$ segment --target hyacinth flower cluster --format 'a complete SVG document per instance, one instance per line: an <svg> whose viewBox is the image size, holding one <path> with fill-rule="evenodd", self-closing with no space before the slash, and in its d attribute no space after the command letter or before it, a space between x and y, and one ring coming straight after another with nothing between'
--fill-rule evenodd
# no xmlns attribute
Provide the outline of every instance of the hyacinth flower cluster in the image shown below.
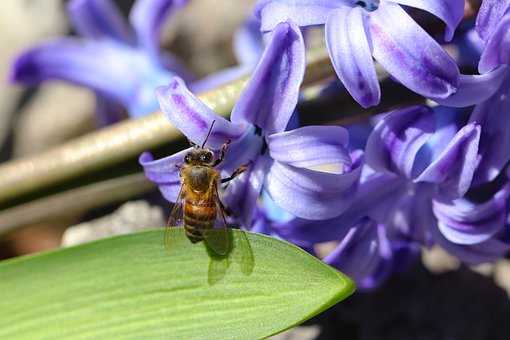
<svg viewBox="0 0 510 340"><path fill-rule="evenodd" d="M233 111L230 123L215 115L183 88L183 81L176 81L158 91L159 100L170 121L195 143L202 141L212 119L223 122L209 146L217 149L226 138L234 140L222 170L226 176L238 166L250 162L250 170L225 190L224 199L232 210L242 212L237 221L245 228L286 239L314 254L318 244L334 241L335 248L322 259L355 278L360 288L370 289L378 286L393 273L404 269L419 253L421 247L438 244L465 262L473 264L496 260L510 250L508 211L510 184L505 165L510 159L510 147L505 115L508 87L506 31L508 25L505 5L492 10L495 2L485 1L480 11L475 31L480 37L481 55L478 75L461 75L456 64L437 42L415 23L399 4L417 7L437 16L447 23L446 40L450 40L462 16L463 2L382 1L378 2L262 0L255 7L255 15L271 39L246 89ZM376 105L381 99L372 56L399 82L414 91L443 105L430 107L425 105L406 107L381 114L371 121L357 126L303 127L286 131L288 122L295 108L301 79L293 71L301 73L304 66L301 37L297 27L325 24L327 46L337 74L351 95L363 106ZM179 178L175 165L182 160L184 152L156 161L147 153L139 158L148 178L156 182L167 199L176 199Z"/></svg>
<svg viewBox="0 0 510 340"><path fill-rule="evenodd" d="M452 40L455 28L461 20L464 12L464 0L365 0L361 1L349 0L261 0L256 5L255 14L261 21L261 30L270 32L279 21L290 19L301 27L324 25L325 40L332 63L339 78L356 101L364 107L376 106L380 101L381 93L373 58L399 82L413 91L428 98L444 99L456 92L458 85L459 70L455 62L425 30L421 28L400 5L406 5L426 11L440 18L446 25L445 39Z"/></svg>
<svg viewBox="0 0 510 340"><path fill-rule="evenodd" d="M79 45L75 40L57 41L57 45L72 53L52 52L43 45L21 56L14 69L15 80L36 84L47 79L64 79L93 88L103 102L126 107L133 117L155 111L158 105L172 124L192 142L201 146L214 120L214 127L206 146L218 152L225 141L231 141L224 160L217 168L227 178L242 164L248 169L222 189L221 199L232 213L229 222L245 229L268 234L294 243L353 277L361 289L372 289L416 259L423 247L440 246L466 263L475 264L497 260L510 250L510 223L508 211L510 192L510 131L508 122L510 90L510 0L484 0L472 28L465 21L461 37L455 30L463 18L464 0L258 0L253 14L237 34L234 45L240 66L214 74L201 81L190 83L185 71L163 55L156 41L163 19L186 1L137 1L130 17L132 27L127 26L107 1L73 0L69 10L81 8L72 20L80 34L88 38ZM424 97L422 105L402 106L359 123L343 126L299 126L296 111L306 63L302 31L312 26L324 27L326 45L336 74L351 96L363 107L376 106L382 98L374 60L397 82ZM178 168L189 149L157 160L148 152L139 158L147 178L157 184L164 197L174 203L181 185ZM251 72L250 80L234 107L229 120L219 116L198 99L194 93ZM446 27L445 36L432 36L412 18L412 7L443 21ZM119 69L107 70L89 57L97 47L118 64ZM446 52L443 42L448 42L466 53L455 59ZM464 69L478 69L478 74L460 74L459 65ZM332 246L327 254L319 252L323 243ZM126 66L137 70L128 74L124 71Z"/></svg>
<svg viewBox="0 0 510 340"><path fill-rule="evenodd" d="M285 131L296 108L305 68L305 49L301 31L291 23L280 23L271 34L270 41L251 77L250 81L233 109L230 122L212 112L189 91L182 80L174 79L169 86L157 89L157 95L162 109L172 124L181 130L190 141L199 145L204 141L210 126L215 121L214 128L205 146L217 150L227 139L231 142L224 161L218 168L226 178L240 165L247 164L249 169L227 188L224 197L224 202L230 210L240 213L239 219L243 225L249 228L254 222L258 197L264 189L278 205L293 215L308 219L320 219L337 216L349 205L361 172L361 157L352 157L347 148L348 140L347 130L338 126L311 126ZM188 149L169 157L153 161L151 154L145 153L139 158L147 177L158 184L164 196L170 201L175 201L180 185L178 166ZM329 169L324 172L321 167Z"/></svg>
<svg viewBox="0 0 510 340"><path fill-rule="evenodd" d="M80 38L61 38L46 42L30 49L18 57L13 66L11 77L12 81L34 86L49 80L61 80L89 88L96 92L98 119L106 124L120 120L124 110L133 118L157 111L158 104L154 96L154 88L166 84L177 74L190 82L192 77L174 56L161 50L159 45L161 30L164 22L186 4L187 0L137 0L130 14L129 25L111 0L74 0L69 2L67 9L68 15L73 26Z"/></svg>

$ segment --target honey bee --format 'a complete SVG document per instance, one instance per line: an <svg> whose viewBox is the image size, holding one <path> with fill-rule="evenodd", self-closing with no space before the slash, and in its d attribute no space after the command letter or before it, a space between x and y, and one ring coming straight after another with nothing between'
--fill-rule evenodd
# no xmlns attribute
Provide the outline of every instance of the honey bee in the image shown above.
<svg viewBox="0 0 510 340"><path fill-rule="evenodd" d="M168 249L171 245L171 235L169 231L172 226L183 226L187 237L193 244L204 240L208 247L218 255L226 255L230 248L230 242L227 231L227 224L225 216L226 210L219 197L218 186L222 183L227 183L245 171L248 165L244 165L235 170L230 177L221 179L220 173L214 168L223 161L230 141L226 141L222 146L219 153L219 157L215 159L213 151L204 147L212 131L215 121L212 121L206 138L201 146L192 144L193 148L184 156L184 165L176 165L180 170L181 188L177 199L171 211L165 234L165 245Z"/></svg>

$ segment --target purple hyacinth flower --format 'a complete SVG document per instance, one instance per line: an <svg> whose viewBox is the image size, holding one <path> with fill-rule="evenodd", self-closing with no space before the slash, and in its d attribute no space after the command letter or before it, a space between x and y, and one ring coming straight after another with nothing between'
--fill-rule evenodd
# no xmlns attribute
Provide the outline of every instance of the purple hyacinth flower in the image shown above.
<svg viewBox="0 0 510 340"><path fill-rule="evenodd" d="M14 64L11 76L11 80L29 85L35 85L48 80L62 80L90 88L96 92L99 102L98 113L107 112L117 112L122 107L126 108L130 116L136 117L154 112L159 107L154 95L154 89L169 82L175 74L188 79L187 72L182 68L173 56L160 51L159 44L160 32L165 19L188 2L184 0L138 0L133 7L129 18L131 25L126 22L111 0L72 0L68 6L68 13L75 29L84 39L62 38L47 42L30 49L18 57ZM116 120L109 116L99 116L104 121Z"/></svg>
<svg viewBox="0 0 510 340"><path fill-rule="evenodd" d="M427 244L430 238L428 230L433 223L432 203L438 200L454 199L464 196L470 187L478 161L478 151L480 135L480 126L473 122L459 129L453 121L443 121L445 116L435 112L428 107L417 106L391 112L380 121L367 141L366 152L366 162L375 172L373 180L382 183L398 179L398 183L393 183L392 201L374 205L371 214L377 221L391 225L409 237ZM380 172L392 177L381 177Z"/></svg>
<svg viewBox="0 0 510 340"><path fill-rule="evenodd" d="M415 246L411 243L397 238L392 238L389 234L385 226L374 221L368 218L364 218L348 230L347 234L340 241L336 248L322 260L327 263L337 268L354 279L357 285L360 290L370 290L378 287L385 282L393 273L403 271L413 259L417 257L419 248Z"/></svg>
<svg viewBox="0 0 510 340"><path fill-rule="evenodd" d="M354 99L364 107L376 106L380 101L380 88L376 74L373 58L377 60L394 78L410 89L426 97L444 99L456 92L458 84L459 71L455 62L406 12L400 5L415 7L433 14L447 23L446 40L452 40L455 29L463 17L464 0L367 0L363 1L343 0L259 0L255 8L255 14L261 21L261 30L271 31L277 23L289 18L302 27L317 25L325 25L326 43L336 73Z"/></svg>
<svg viewBox="0 0 510 340"><path fill-rule="evenodd" d="M214 128L205 146L217 151L227 140L231 141L224 162L217 167L225 178L242 164L249 164L248 170L226 188L224 201L233 211L240 214L242 224L246 227L251 227L257 199L264 188L278 205L294 215L310 219L321 219L340 215L348 206L357 184L361 168L361 159L353 161L347 151L348 135L344 128L336 126L311 126L285 131L298 100L300 86L305 71L304 44L300 30L293 23L281 23L273 31L268 45L250 80L233 110L230 121L217 115L187 90L183 82L176 78L167 86L161 88L156 92L162 108L173 125L179 129L191 141L198 144L203 142L210 126L215 121ZM148 178L158 184L163 195L170 201L175 201L179 184L179 176L176 164L181 163L186 150L175 155L154 161L148 152L142 155L140 161Z"/></svg>
<svg viewBox="0 0 510 340"><path fill-rule="evenodd" d="M473 184L477 185L491 181L498 176L503 168L510 160L510 130L507 118L510 96L510 60L507 56L510 49L510 1L505 0L499 2L485 1L478 16L476 29L484 46L479 65L480 75L461 75L458 92L445 100L438 100L441 104L446 105L460 107L476 105L472 113L469 122L481 125L480 156L480 163L477 168Z"/></svg>

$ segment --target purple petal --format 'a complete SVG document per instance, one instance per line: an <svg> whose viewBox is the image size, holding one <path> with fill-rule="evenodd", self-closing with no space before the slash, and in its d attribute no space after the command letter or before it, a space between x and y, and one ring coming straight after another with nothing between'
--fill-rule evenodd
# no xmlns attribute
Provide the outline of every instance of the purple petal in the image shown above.
<svg viewBox="0 0 510 340"><path fill-rule="evenodd" d="M224 161L218 165L217 169L223 171L222 176L230 176L239 166L249 164L252 166L257 159L264 147L264 139L255 133L255 127L251 127L246 129L246 130L242 136L236 140L233 140L229 145L225 155Z"/></svg>
<svg viewBox="0 0 510 340"><path fill-rule="evenodd" d="M483 102L493 95L500 88L502 83L508 74L509 70L506 66L502 66L492 71L481 75L460 75L458 91L456 93L445 99L432 99L441 105L453 107L465 107L474 105Z"/></svg>
<svg viewBox="0 0 510 340"><path fill-rule="evenodd" d="M298 218L294 218L287 222L273 223L271 227L276 234L288 241L293 243L312 246L317 243L335 241L344 237L353 225L357 223L361 218L354 219L345 219L343 214L332 219L322 220L307 220Z"/></svg>
<svg viewBox="0 0 510 340"><path fill-rule="evenodd" d="M432 199L435 188L428 184L418 184L409 187L399 196L388 197L387 199L393 199L397 201L390 214L385 225L391 229L392 233L396 233L399 237L416 242L426 247L431 244L430 228L438 224L432 212Z"/></svg>
<svg viewBox="0 0 510 340"><path fill-rule="evenodd" d="M300 86L304 76L305 66L305 49L302 35L298 27L291 23L282 23L277 26L272 34L271 40L245 89L233 109L231 117L232 122L248 122L263 129L266 134L284 131L297 104Z"/></svg>
<svg viewBox="0 0 510 340"><path fill-rule="evenodd" d="M504 16L495 29L488 41L485 49L481 56L479 64L479 69L480 73L485 73L495 69L496 68L501 65L510 65L510 14Z"/></svg>
<svg viewBox="0 0 510 340"><path fill-rule="evenodd" d="M270 160L265 156L259 156L258 158L253 160L247 171L231 182L228 187L224 196L224 202L234 213L238 213L242 224L245 228L249 228L252 224L254 217L255 209L257 205L257 199L259 198L267 171Z"/></svg>
<svg viewBox="0 0 510 340"><path fill-rule="evenodd" d="M437 200L433 201L433 211L438 220L438 227L445 238L454 243L459 244L475 244L486 241L494 235L504 228L507 211L506 207L508 198L510 195L510 186L508 183L488 201L484 203L478 204L473 203L463 198L451 201L446 201L442 202Z"/></svg>
<svg viewBox="0 0 510 340"><path fill-rule="evenodd" d="M377 171L382 171L391 172L402 175L408 178L413 178L412 172L416 156L418 152L431 136L435 128L435 120L433 111L429 108L424 106L415 106L406 109L398 110L388 113L377 125L374 129L367 142L366 151L366 160L369 165Z"/></svg>
<svg viewBox="0 0 510 340"><path fill-rule="evenodd" d="M163 158L158 160L154 160L152 155L147 152L143 153L139 158L139 163L143 166L145 175L148 179L156 184L159 188L164 198L171 202L176 202L181 185L178 165L182 165L184 157L190 149L186 149L171 156Z"/></svg>
<svg viewBox="0 0 510 340"><path fill-rule="evenodd" d="M320 220L332 218L339 215L348 208L354 199L355 191L361 171L362 158L354 162L352 166L343 173L331 173L296 167L282 162L275 161L269 170L266 180L265 187L275 203L290 213L300 218L312 220ZM310 153L308 157L314 157Z"/></svg>
<svg viewBox="0 0 510 340"><path fill-rule="evenodd" d="M510 130L508 126L508 115L510 112L510 78L507 78L501 87L501 91L494 96L483 103L476 106L470 118L470 122L480 124L481 130L479 153L481 159L475 174L475 181L477 184L494 180L500 173L504 167L510 160Z"/></svg>
<svg viewBox="0 0 510 340"><path fill-rule="evenodd" d="M392 253L390 241L388 239L383 225L379 225L372 221L367 219L351 229L341 241L334 251L324 258L325 262L337 268L351 277L355 280L359 288L366 289L373 289L386 280L392 271Z"/></svg>
<svg viewBox="0 0 510 340"><path fill-rule="evenodd" d="M233 41L233 45L234 53L239 64L246 65L255 66L259 60L264 50L264 45L263 36L260 30L260 23L253 19L248 19L235 33Z"/></svg>
<svg viewBox="0 0 510 340"><path fill-rule="evenodd" d="M351 165L351 159L347 150L348 138L348 133L346 129L338 126L309 126L275 134L266 137L270 155L274 160L298 167L310 167L328 164L342 167Z"/></svg>
<svg viewBox="0 0 510 340"><path fill-rule="evenodd" d="M480 8L476 21L476 29L481 38L485 41L489 39L500 22L502 17L507 11L510 7L510 0L484 0Z"/></svg>
<svg viewBox="0 0 510 340"><path fill-rule="evenodd" d="M453 38L456 28L463 18L464 12L464 0L390 0L390 1L404 5L421 9L435 15L447 24L445 35L445 40L449 41Z"/></svg>
<svg viewBox="0 0 510 340"><path fill-rule="evenodd" d="M233 124L224 118L218 115L192 94L181 79L174 77L168 86L161 87L156 90L156 95L162 110L173 125L178 129L191 141L199 145L203 143L214 120L214 126L206 145L213 149L219 149L221 145L229 140L233 141L239 139L245 131L246 127L238 124Z"/></svg>
<svg viewBox="0 0 510 340"><path fill-rule="evenodd" d="M373 56L388 72L405 86L423 96L437 98L445 98L456 92L458 83L459 71L455 61L442 49L440 45L427 34L399 5L387 2L381 2L378 9L370 14L370 28L373 45Z"/></svg>
<svg viewBox="0 0 510 340"><path fill-rule="evenodd" d="M476 124L468 124L459 131L444 150L440 154L415 180L415 182L422 182L437 183L445 193L460 197L464 195L470 187L477 164L478 158L478 148L481 130L480 126Z"/></svg>
<svg viewBox="0 0 510 340"><path fill-rule="evenodd" d="M359 7L349 8L351 7L343 6L338 9L332 11L328 18L326 26L326 44L335 70L338 76L346 88L356 101L365 108L379 104L380 99L380 89L374 63L372 57L372 44L368 30L367 23L367 12Z"/></svg>
<svg viewBox="0 0 510 340"><path fill-rule="evenodd" d="M465 263L472 264L478 264L496 261L510 251L510 242L508 242L508 237L506 240L496 237L491 238L483 242L471 245L466 245L456 244L446 239L438 229L431 228L435 242L451 254L455 256ZM508 230L504 232L504 233L508 234ZM504 228L508 229L508 226Z"/></svg>
<svg viewBox="0 0 510 340"><path fill-rule="evenodd" d="M260 0L256 5L254 11L255 15L261 22L261 31L272 31L277 24L286 21L290 19L299 26L307 26L324 24L330 11L345 4L340 1L337 2L329 0L280 0L276 1L272 0Z"/></svg>
<svg viewBox="0 0 510 340"><path fill-rule="evenodd" d="M139 43L155 60L159 58L160 48L160 32L165 20L177 10L187 4L188 0L137 0L130 14L130 21L136 32Z"/></svg>
<svg viewBox="0 0 510 340"><path fill-rule="evenodd" d="M124 103L129 103L133 94L133 89L138 87L136 76L130 76L133 72L131 64L125 64L130 56L128 51L117 45L99 41L80 41L72 39L60 39L43 44L27 51L16 59L11 76L12 80L29 85L36 85L43 81L50 80L63 80L91 88L108 96Z"/></svg>
<svg viewBox="0 0 510 340"><path fill-rule="evenodd" d="M337 240L344 237L351 227L352 227L365 217L368 216L378 221L386 221L388 217L394 210L393 205L398 201L401 194L405 189L405 182L396 176L378 173L372 171L367 175L368 166L364 166L362 172L364 177L357 190L354 200L347 210L340 215L330 219L317 221L294 218L289 221L280 223L273 223L272 227L278 235L294 243L304 244L307 243L312 244Z"/></svg>
<svg viewBox="0 0 510 340"><path fill-rule="evenodd" d="M86 37L97 38L109 38L130 44L134 44L134 39L133 32L116 6L111 0L72 0L68 6L68 14L74 27L79 34Z"/></svg>

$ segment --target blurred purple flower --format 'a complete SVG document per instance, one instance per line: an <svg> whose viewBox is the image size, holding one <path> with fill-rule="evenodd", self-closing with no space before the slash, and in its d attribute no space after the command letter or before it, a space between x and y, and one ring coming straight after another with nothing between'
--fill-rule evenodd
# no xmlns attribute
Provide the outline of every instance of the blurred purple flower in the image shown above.
<svg viewBox="0 0 510 340"><path fill-rule="evenodd" d="M173 125L194 143L201 144L204 140L212 121L216 121L206 146L217 151L226 140L232 140L224 161L218 168L227 177L240 165L250 163L248 170L228 186L224 200L227 206L241 215L241 222L246 227L251 227L256 204L263 187L279 206L296 216L311 219L323 219L339 215L348 207L357 184L361 168L361 159L353 160L347 151L348 135L346 130L337 126L309 126L285 132L297 102L305 68L304 43L299 29L291 23L281 23L274 29L268 45L247 86L233 110L230 122L216 114L189 92L182 81L176 78L166 87L161 88L156 92L162 108ZM139 158L147 177L158 185L167 200L175 201L180 183L177 165L182 162L186 150L172 156L155 161L147 152Z"/></svg>
<svg viewBox="0 0 510 340"><path fill-rule="evenodd" d="M456 92L458 84L459 71L455 62L406 12L400 5L412 6L431 13L447 23L446 40L452 40L455 29L463 17L464 0L368 0L362 1L344 0L259 0L255 8L255 16L261 20L261 30L271 31L277 23L288 18L294 21L300 26L325 25L326 42L332 62L337 74L354 99L364 107L376 106L380 101L380 89L372 56L396 79L410 89L426 97L444 99Z"/></svg>
<svg viewBox="0 0 510 340"><path fill-rule="evenodd" d="M13 67L11 80L30 85L36 85L47 80L63 80L93 89L97 94L99 119L106 123L117 120L119 111L124 107L133 118L156 111L158 107L154 94L154 89L169 82L175 74L188 79L189 75L173 56L161 51L159 45L161 27L166 19L186 4L187 0L137 0L129 16L130 26L124 19L111 0L72 0L68 6L68 13L75 29L85 39L63 38L47 42L30 49L17 58Z"/></svg>

